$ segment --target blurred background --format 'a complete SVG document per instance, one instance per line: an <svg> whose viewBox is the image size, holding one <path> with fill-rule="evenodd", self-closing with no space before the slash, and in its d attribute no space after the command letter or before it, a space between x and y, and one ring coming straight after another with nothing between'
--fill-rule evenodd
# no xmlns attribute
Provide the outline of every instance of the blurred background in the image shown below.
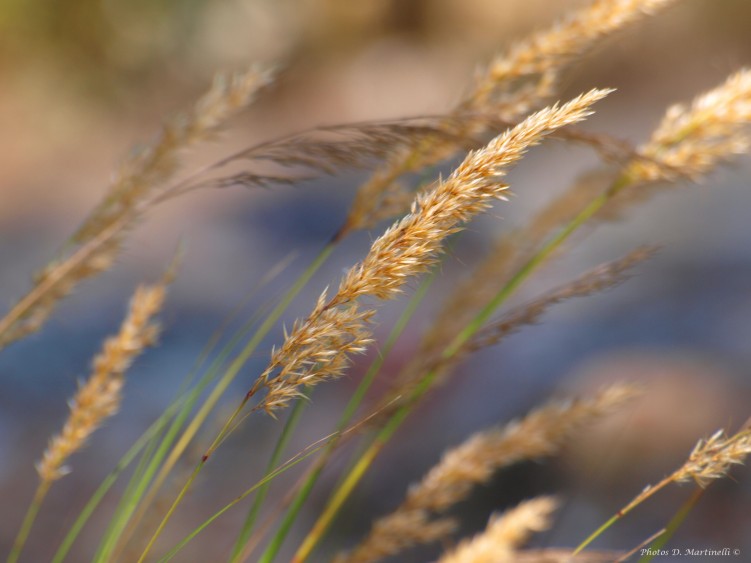
<svg viewBox="0 0 751 563"><path fill-rule="evenodd" d="M30 287L32 274L52 259L105 190L123 155L154 136L163 118L193 103L217 70L240 69L256 61L279 65L280 80L213 145L189 157L190 168L246 145L319 125L447 112L465 93L477 68L509 45L587 2L565 0L189 0L1 0L0 5L0 260L0 300L8 308ZM537 546L574 546L645 486L679 466L697 440L724 426L732 431L746 420L751 392L751 220L751 161L741 158L698 185L669 190L623 219L578 236L567 253L543 270L516 300L522 300L642 244L660 244L662 251L625 284L605 294L560 305L543 320L463 363L452 383L433 393L377 462L314 560L320 560L362 538L372 519L396 507L408 486L439 460L441 451L479 430L519 416L553 395L592 393L608 381L633 379L648 385L648 398L577 438L562 457L510 468L459 508L467 534L483 528L489 515L532 495L559 491L566 504L554 529L536 539ZM297 186L198 192L156 209L134 234L116 267L68 298L41 332L0 352L0 553L8 550L38 481L33 465L67 415L67 403L104 337L116 330L135 284L155 279L181 239L188 253L164 316L162 346L146 354L129 373L123 408L70 463L73 472L53 488L25 551L26 561L46 561L94 488L143 429L160 414L222 320L244 302L244 320L293 281L337 229L364 174L347 173ZM608 132L636 143L646 140L669 103L688 100L751 61L751 4L745 0L681 0L671 9L618 34L578 62L565 75L562 100L595 86L618 88L586 123L587 130ZM493 238L524 222L531 212L598 162L590 150L552 142L534 151L511 175L514 197L473 223L443 267L436 286L386 365L386 378L408 360L444 295L484 254ZM257 415L225 445L166 534L168 545L259 477L281 424ZM739 548L751 558L751 480L744 469L712 486L673 541L676 547ZM670 490L609 531L597 546L629 550L663 526L691 491L689 486ZM363 357L343 381L319 387L291 453L330 432L369 357ZM285 324L307 313L318 294L364 254L378 230L347 239L285 315ZM213 561L231 545L245 511L229 512L177 561ZM225 404L232 408L267 361L269 348L282 339L278 329L238 379ZM306 533L337 478L336 471L327 473L289 541L291 547ZM86 529L69 560L89 559L106 519L101 517ZM396 301L380 308L378 333L383 338L404 304ZM287 266L271 285L260 281L281 262ZM292 474L271 491L278 499L296 476ZM184 466L188 472L200 450Z"/></svg>

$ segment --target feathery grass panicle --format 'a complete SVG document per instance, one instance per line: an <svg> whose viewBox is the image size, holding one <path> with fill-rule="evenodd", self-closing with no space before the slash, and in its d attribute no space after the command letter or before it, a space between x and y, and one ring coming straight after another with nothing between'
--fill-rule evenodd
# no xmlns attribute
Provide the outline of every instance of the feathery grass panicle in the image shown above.
<svg viewBox="0 0 751 563"><path fill-rule="evenodd" d="M515 550L529 539L533 533L547 530L551 524L551 517L557 506L557 501L551 497L539 497L524 502L499 516L491 519L485 531L471 539L463 542L455 549L439 558L439 563L499 563L515 561Z"/></svg>
<svg viewBox="0 0 751 563"><path fill-rule="evenodd" d="M751 122L751 70L743 69L732 75L720 86L697 97L690 106L679 104L670 107L649 141L641 149L641 153L650 159L637 162L630 168L629 173L635 181L663 181L687 177L695 181L715 167L717 163L736 155L748 152L750 142L748 126Z"/></svg>
<svg viewBox="0 0 751 563"><path fill-rule="evenodd" d="M476 434L459 446L447 452L440 461L423 479L419 485L411 488L403 506L408 508L417 507L434 512L442 512L466 497L474 485L486 482L498 469L526 459L531 459L552 455L557 451L572 432L595 419L609 414L637 395L637 389L630 385L619 384L609 387L591 398L560 403L554 402L534 410L520 421L508 423L505 427Z"/></svg>
<svg viewBox="0 0 751 563"><path fill-rule="evenodd" d="M417 545L428 545L443 540L455 532L458 527L458 522L453 518L448 517L434 519L427 511L406 511L395 513L387 518L380 519L373 524L371 536L379 541L367 541L360 544L352 553L341 553L334 558L334 563L372 563L403 552Z"/></svg>
<svg viewBox="0 0 751 563"><path fill-rule="evenodd" d="M122 246L122 239L118 237L111 237L79 254L51 262L34 276L34 286L0 321L0 349L37 331L41 328L52 313L58 302L70 294L82 281L95 276L111 268Z"/></svg>
<svg viewBox="0 0 751 563"><path fill-rule="evenodd" d="M256 93L271 80L271 72L253 67L249 71L228 75L219 75L208 92L199 101L192 112L178 117L166 123L158 139L152 144L127 160L121 168L102 203L97 206L74 235L71 241L77 246L73 252L49 264L34 277L34 284L30 291L16 303L0 321L0 349L40 329L52 313L57 303L69 295L80 283L109 269L122 249L126 232L157 199L155 194L160 186L178 170L179 154L185 148L210 137L224 121L252 102Z"/></svg>
<svg viewBox="0 0 751 563"><path fill-rule="evenodd" d="M497 322L490 325L479 332L467 345L463 353L467 353L496 344L505 337L526 325L535 324L550 307L564 301L578 297L585 297L611 288L618 285L627 279L629 271L636 265L652 257L656 251L656 247L640 247L618 260L604 264L584 274L578 278L538 298L507 313Z"/></svg>
<svg viewBox="0 0 751 563"><path fill-rule="evenodd" d="M451 531L452 519L434 518L467 497L473 487L488 482L497 470L525 459L532 459L555 454L572 432L595 419L610 413L635 396L638 392L633 386L615 384L591 398L561 403L553 402L532 412L518 422L512 422L504 427L479 433L444 454L439 464L429 471L420 483L411 487L404 502L393 512L377 521L366 538L349 554L340 556L337 563L369 563L383 557L394 555L409 547L440 539L436 534L437 530Z"/></svg>
<svg viewBox="0 0 751 563"><path fill-rule="evenodd" d="M503 192L508 186L499 182L509 167L521 159L529 148L539 143L542 138L556 129L583 119L592 113L590 106L609 94L613 90L592 90L559 107L555 105L534 114L512 129L494 139L484 148L470 153L464 161L448 178L432 191L417 198L409 215L394 225L375 241L365 260L346 275L339 288L339 299L346 301L366 294L385 299L393 297L408 278L425 271L435 262L435 257L443 241L448 235L461 229L461 225L489 207L494 199L503 199Z"/></svg>
<svg viewBox="0 0 751 563"><path fill-rule="evenodd" d="M711 481L725 477L733 465L739 465L744 463L745 459L751 452L751 430L747 429L729 437L721 430L708 439L699 441L686 462L672 477L675 482L695 481L700 487L705 488Z"/></svg>
<svg viewBox="0 0 751 563"><path fill-rule="evenodd" d="M93 371L88 380L82 384L70 403L70 415L61 432L52 438L41 460L36 466L42 481L54 481L65 475L68 471L64 464L69 457L84 446L89 436L108 418L115 414L119 407L125 373L132 363L146 348L155 344L159 331L159 325L153 320L162 308L171 275L156 284L137 288L131 301L128 314L121 326L118 334L106 340L101 351L93 361Z"/></svg>
<svg viewBox="0 0 751 563"><path fill-rule="evenodd" d="M179 115L167 121L156 140L132 155L122 164L103 201L91 214L74 235L74 241L79 244L91 239L133 209L156 190L178 170L180 153L190 146L208 139L231 117L252 103L258 92L272 81L272 74L269 70L254 66L246 71L229 74L221 73L216 75L210 88L198 101L191 112Z"/></svg>
<svg viewBox="0 0 751 563"><path fill-rule="evenodd" d="M564 210L578 207L580 211L593 199L601 195L605 198L593 219L600 221L613 221L621 218L631 206L642 203L683 178L698 182L721 162L748 151L751 141L748 130L751 123L751 71L743 69L730 76L723 84L695 98L691 105L677 104L670 107L649 141L643 144L620 171L598 170L583 177L548 206L552 219L557 215L556 208ZM543 220L538 231L542 235L549 235L556 223Z"/></svg>
<svg viewBox="0 0 751 563"><path fill-rule="evenodd" d="M521 266L521 260L530 250L536 250L554 229L566 224L588 203L605 189L601 170L584 177L544 207L522 227L510 233L504 233L496 239L487 255L463 281L459 283L444 302L435 320L423 336L420 353L413 359L411 368L404 371L413 371L425 365L428 358L435 358L440 352L495 294L511 273Z"/></svg>
<svg viewBox="0 0 751 563"><path fill-rule="evenodd" d="M480 137L498 130L494 118L514 122L521 116L540 107L551 96L560 73L573 59L612 33L671 4L675 0L599 0L575 14L565 22L535 35L529 40L511 48L507 54L497 57L477 80L465 99L450 113L453 118L474 114L485 115L493 119L471 119L466 122L465 129L459 137ZM356 196L342 231L371 227L398 209L399 204L409 200L398 180L402 175L434 165L456 153L458 144L436 137L397 153L362 186ZM536 78L531 84L520 83Z"/></svg>
<svg viewBox="0 0 751 563"><path fill-rule="evenodd" d="M393 386L394 390L390 396L409 396L406 390L414 388L427 370L436 369L442 373L435 378L440 381L454 364L467 354L496 344L523 326L536 323L549 308L565 300L586 296L611 288L625 281L628 271L641 262L650 258L657 249L652 247L641 247L620 259L600 266L526 304L507 313L499 320L481 330L449 361L441 357L441 352L484 304L488 302L504 279L503 273L514 253L511 240L502 236L496 243L496 249L490 253L490 259L484 260L460 287L460 291L452 292L431 328L427 331L419 350L400 373ZM497 270L495 277L489 277L493 270Z"/></svg>
<svg viewBox="0 0 751 563"><path fill-rule="evenodd" d="M638 392L633 386L621 384L609 387L592 397L562 403L554 402L534 410L519 421L509 423L505 427L479 433L444 455L440 463L431 470L418 485L410 489L403 506L407 508L417 507L434 512L442 512L467 496L473 486L486 482L499 469L525 459L531 459L552 455L557 452L569 435L577 429L597 418L609 414L636 396Z"/></svg>
<svg viewBox="0 0 751 563"><path fill-rule="evenodd" d="M305 322L296 321L289 334L285 333L285 340L281 347L272 351L271 363L254 387L253 394L263 383L269 391L262 402L262 408L269 414L287 406L290 400L301 397L300 386L313 385L341 376L349 365L351 355L364 352L372 340L368 326L375 311L359 308L357 304L340 307L326 307L324 291L315 310ZM276 368L280 369L274 378L268 378Z"/></svg>
<svg viewBox="0 0 751 563"><path fill-rule="evenodd" d="M751 120L751 70L743 69L731 75L722 85L696 97L690 105L677 104L670 107L649 141L638 150L645 158L636 159L624 171L621 178L611 189L610 200L599 214L600 220L610 220L620 217L625 210L652 197L670 183L686 177L697 183L720 163L740 154L747 153L751 144L750 128Z"/></svg>
<svg viewBox="0 0 751 563"><path fill-rule="evenodd" d="M581 552L605 531L635 508L672 483L695 482L700 488L706 488L712 481L725 478L733 465L739 465L744 463L746 458L751 454L751 429L747 422L738 432L728 437L724 430L719 430L707 440L700 440L692 451L684 464L674 472L666 477L656 484L647 486L625 506L584 540L575 550L574 554Z"/></svg>
<svg viewBox="0 0 751 563"><path fill-rule="evenodd" d="M125 373L133 362L146 348L155 344L159 333L159 325L154 319L163 307L167 287L176 275L177 257L158 283L151 285L139 286L132 297L127 315L120 327L119 332L105 341L100 352L93 361L93 370L88 380L79 386L78 391L69 403L70 413L60 433L51 438L42 458L36 465L40 480L33 499L26 513L8 559L8 563L14 563L18 560L42 504L53 483L67 474L70 470L63 464L76 452L83 448L91 434L119 410Z"/></svg>
<svg viewBox="0 0 751 563"><path fill-rule="evenodd" d="M724 84L697 98L691 106L675 105L668 112L649 142L645 144L624 168L619 179L617 172L598 170L585 175L561 195L545 207L522 229L507 239L500 239L488 257L446 303L438 320L424 338L421 355L434 356L456 332L495 291L498 284L489 285L486 280L502 279L522 265L556 229L568 223L595 198L608 192L608 183L614 186L607 195L609 200L597 214L599 221L616 219L627 206L643 201L663 187L653 185L661 181L675 181L684 176L697 180L721 161L748 148L748 127L751 113L751 71L742 70L730 77ZM411 364L410 372L419 370L418 357Z"/></svg>
<svg viewBox="0 0 751 563"><path fill-rule="evenodd" d="M553 106L540 111L492 141L484 148L470 153L460 166L431 192L418 197L412 207L411 213L395 224L374 242L364 260L345 274L335 295L328 302L325 291L308 319L297 322L281 347L273 352L270 363L248 394L253 395L264 385L269 391L258 407L270 411L287 404L289 399L299 394L296 388L302 383L310 385L338 376L347 364L349 354L360 351L367 345L370 335L367 326L375 312L359 308L357 300L366 295L388 300L400 292L407 280L429 269L435 262L445 238L455 232L476 215L490 207L494 200L503 199L507 185L500 182L508 168L522 158L528 149L540 142L542 138L556 129L581 120L591 114L590 106L607 95L612 90L592 90L560 106Z"/></svg>
<svg viewBox="0 0 751 563"><path fill-rule="evenodd" d="M511 48L509 52L496 58L478 79L475 86L463 103L463 109L497 107L501 114L513 118L533 109L552 95L561 71L573 60L602 39L627 26L672 4L675 0L597 0L590 5L580 10L564 21L536 34ZM519 87L519 79L536 79L524 87Z"/></svg>

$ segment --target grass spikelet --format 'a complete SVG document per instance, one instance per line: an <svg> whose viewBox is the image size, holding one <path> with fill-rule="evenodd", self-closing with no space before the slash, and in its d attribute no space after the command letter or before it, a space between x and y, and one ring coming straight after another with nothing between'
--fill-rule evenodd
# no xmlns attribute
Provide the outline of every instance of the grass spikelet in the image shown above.
<svg viewBox="0 0 751 563"><path fill-rule="evenodd" d="M505 315L497 322L480 331L468 344L465 353L470 352L496 344L505 337L523 326L536 323L543 314L552 306L567 300L578 297L585 297L611 288L625 281L630 270L636 265L650 258L657 250L652 247L643 247L633 251L621 259L604 264L584 274L575 280L547 293L541 297L521 306Z"/></svg>
<svg viewBox="0 0 751 563"><path fill-rule="evenodd" d="M191 113L179 116L167 122L157 140L124 162L104 200L90 215L74 235L71 241L78 246L72 253L49 264L35 276L34 285L28 293L18 301L0 321L0 348L39 330L59 302L71 293L80 283L110 269L122 247L126 231L133 226L141 215L159 199L154 196L161 185L178 170L180 152L187 147L210 137L224 121L249 104L259 89L271 80L269 71L254 68L246 72L218 76L209 91L199 101Z"/></svg>
<svg viewBox="0 0 751 563"><path fill-rule="evenodd" d="M649 141L639 148L639 152L644 158L635 159L624 171L620 179L611 186L607 204L598 215L601 220L610 220L620 217L630 206L643 202L675 181L685 178L698 182L720 163L740 154L748 152L751 142L749 127L751 123L751 70L743 69L733 74L721 85L695 98L691 105L677 104L670 107Z"/></svg>
<svg viewBox="0 0 751 563"><path fill-rule="evenodd" d="M282 346L272 353L272 362L260 379L269 390L263 401L263 408L270 414L288 404L290 400L301 396L300 387L304 385L314 385L325 380L339 377L349 365L349 357L353 354L362 353L371 342L370 333L366 328L375 311L359 309L355 303L345 307L326 307L322 298L317 309L305 323L296 323ZM267 378L277 366L280 372L272 379Z"/></svg>
<svg viewBox="0 0 751 563"><path fill-rule="evenodd" d="M732 75L722 85L696 98L690 106L679 104L670 107L649 141L641 149L642 154L649 158L634 164L628 172L635 181L651 181L675 180L682 177L687 177L695 181L712 169L721 161L748 151L750 141L747 127L751 121L751 70L743 69Z"/></svg>
<svg viewBox="0 0 751 563"><path fill-rule="evenodd" d="M494 429L476 434L460 445L446 452L439 463L418 484L411 487L404 502L391 514L378 520L367 537L347 556L342 556L338 563L369 563L387 555L394 555L407 548L424 543L425 538L437 539L431 534L436 528L424 528L439 521L449 531L448 521L433 518L467 497L473 487L488 482L497 470L525 459L533 459L555 454L572 432L598 417L608 414L636 395L636 389L626 385L615 385L590 398L563 403L555 402L537 409L518 422L513 422L500 429Z"/></svg>
<svg viewBox="0 0 751 563"><path fill-rule="evenodd" d="M566 20L532 36L528 39L512 47L508 53L495 59L477 81L476 85L463 104L464 109L471 108L476 111L481 108L496 107L504 117L513 118L532 109L552 94L560 72L576 57L604 38L634 22L672 4L674 0L598 0L573 15ZM532 80L531 84L518 88L520 79Z"/></svg>
<svg viewBox="0 0 751 563"><path fill-rule="evenodd" d="M121 166L103 202L97 207L74 235L74 241L80 243L90 240L133 209L178 170L180 153L192 145L210 138L226 120L249 105L254 99L259 90L271 81L272 73L259 67L253 67L246 71L230 74L218 74L207 93L199 99L191 112L179 115L166 122L156 140L128 158Z"/></svg>
<svg viewBox="0 0 751 563"><path fill-rule="evenodd" d="M33 288L0 320L0 350L11 343L39 330L53 312L56 305L74 290L82 281L95 276L111 268L120 250L122 242L121 237L108 236L95 244L86 245L78 252L68 258L51 262L35 276Z"/></svg>
<svg viewBox="0 0 751 563"><path fill-rule="evenodd" d="M523 326L536 323L549 308L568 299L587 296L611 288L625 281L628 271L641 262L650 258L657 249L650 247L638 248L621 259L599 266L576 279L538 298L507 313L498 321L481 330L449 361L441 358L441 352L472 317L492 296L514 256L516 237L511 240L504 237L498 240L488 259L483 261L468 279L460 286L460 290L452 293L424 338L419 351L403 369L394 385L394 395L406 396L405 390L414 388L427 370L440 368L444 372L467 354L496 344Z"/></svg>
<svg viewBox="0 0 751 563"><path fill-rule="evenodd" d="M272 404L285 405L291 397L298 395L296 387L302 383L312 385L339 375L350 353L360 351L368 342L369 332L366 326L373 314L372 310L362 311L354 301L366 295L388 300L398 294L407 280L428 270L435 262L444 240L449 235L460 230L464 224L491 205L494 200L502 198L507 185L500 182L508 168L522 158L528 149L539 143L544 136L561 127L581 120L591 114L590 106L608 94L611 90L592 90L559 107L553 106L536 113L514 128L499 136L482 149L470 153L460 166L431 192L418 197L413 205L411 213L395 224L374 242L366 258L345 275L335 296L328 302L325 293L319 298L318 304L306 321L296 323L282 347L273 353L271 362L249 393L253 395L264 385L270 390L266 398L257 408L269 409ZM280 375L271 378L278 369Z"/></svg>
<svg viewBox="0 0 751 563"><path fill-rule="evenodd" d="M486 303L490 301L509 274L521 265L520 260L528 251L537 249L552 231L568 222L597 195L603 191L601 172L584 177L538 212L530 221L517 231L503 234L495 240L493 246L481 263L457 287L447 298L432 325L424 335L421 350L408 371L419 369L426 364L426 359L436 357L440 352Z"/></svg>
<svg viewBox="0 0 751 563"><path fill-rule="evenodd" d="M174 277L177 261L168 270L157 284L139 286L132 297L127 314L118 333L105 341L100 352L93 360L92 373L87 381L81 385L69 403L70 413L60 433L54 436L36 466L40 481L16 539L8 561L12 563L17 560L43 501L52 484L68 473L69 469L64 465L70 456L84 447L88 439L105 421L116 413L120 405L125 373L136 358L147 348L155 344L159 333L159 325L154 319L161 310L165 299L167 287Z"/></svg>
<svg viewBox="0 0 751 563"><path fill-rule="evenodd" d="M505 561L515 561L515 549L526 542L533 533L543 531L549 528L551 524L551 517L557 506L557 501L551 497L539 497L524 502L490 521L485 531L471 539L463 542L453 551L444 555L439 559L439 563L501 563Z"/></svg>
<svg viewBox="0 0 751 563"><path fill-rule="evenodd" d="M747 424L729 438L723 430L719 430L708 439L699 441L684 464L677 470L654 485L648 485L624 507L596 530L575 549L574 554L578 554L615 523L645 501L672 483L695 482L700 488L705 488L713 481L726 477L732 466L743 464L745 460L751 453L751 429Z"/></svg>
<svg viewBox="0 0 751 563"><path fill-rule="evenodd" d="M712 481L725 477L733 465L739 465L744 463L745 459L751 452L751 430L746 430L729 437L723 431L719 431L708 439L699 441L690 455L686 463L673 476L673 482L680 482L695 481L700 487L705 488Z"/></svg>
<svg viewBox="0 0 751 563"><path fill-rule="evenodd" d="M52 439L36 469L43 481L54 481L66 474L68 470L63 464L75 452L82 448L90 435L108 418L115 414L119 407L125 372L144 349L155 344L160 328L153 320L162 307L166 293L166 280L158 284L138 287L131 301L128 314L117 335L106 340L101 351L94 360L92 374L80 388L70 403L70 415L61 432Z"/></svg>
<svg viewBox="0 0 751 563"><path fill-rule="evenodd" d="M568 63L601 40L616 31L671 4L675 0L598 0L564 22L535 35L531 39L511 48L507 54L497 57L477 80L466 97L450 114L453 119L477 113L486 118L467 120L459 137L479 137L498 130L495 122L498 118L514 123L521 116L540 107L551 96L559 74ZM407 197L398 180L402 175L434 165L454 154L458 144L436 137L397 153L360 188L353 203L343 231L370 227L393 212Z"/></svg>

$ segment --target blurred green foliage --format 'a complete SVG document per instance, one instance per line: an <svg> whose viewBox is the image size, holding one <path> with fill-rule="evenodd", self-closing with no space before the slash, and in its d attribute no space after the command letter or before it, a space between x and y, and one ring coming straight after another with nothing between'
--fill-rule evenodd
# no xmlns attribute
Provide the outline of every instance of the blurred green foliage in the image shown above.
<svg viewBox="0 0 751 563"><path fill-rule="evenodd" d="M0 5L0 62L5 70L23 69L33 65L64 67L73 79L80 79L91 74L107 74L109 78L120 77L132 79L136 74L145 77L154 72L173 54L189 47L209 0L1 0Z"/></svg>

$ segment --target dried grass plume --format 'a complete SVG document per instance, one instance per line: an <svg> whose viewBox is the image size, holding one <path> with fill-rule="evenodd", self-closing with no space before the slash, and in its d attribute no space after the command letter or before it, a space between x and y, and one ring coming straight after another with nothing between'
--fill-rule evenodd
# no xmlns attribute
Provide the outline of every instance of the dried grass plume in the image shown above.
<svg viewBox="0 0 751 563"><path fill-rule="evenodd" d="M375 311L359 307L358 299L367 295L387 300L397 295L408 280L424 272L434 264L446 237L462 229L465 223L503 197L507 185L501 181L508 168L522 158L528 149L539 143L544 136L561 127L581 120L592 113L590 106L607 95L611 90L592 90L560 106L556 105L542 110L493 140L484 148L470 153L461 165L432 191L417 198L409 214L390 228L374 242L364 260L345 274L335 295L329 299L324 291L310 316L305 321L297 321L281 347L273 352L270 364L248 394L253 395L264 386L268 392L259 407L271 412L282 407L300 394L299 385L311 385L340 376L348 362L349 355L363 350L371 340L368 325Z"/></svg>
<svg viewBox="0 0 751 563"><path fill-rule="evenodd" d="M420 482L409 489L405 500L393 513L378 520L367 537L349 554L340 556L336 563L369 563L401 552L410 547L439 540L447 536L456 524L451 518L437 517L467 497L474 487L488 482L498 469L526 459L534 459L555 454L572 432L599 417L607 415L639 393L633 386L617 385L608 388L593 397L564 403L554 402L537 409L519 421L512 422L502 428L489 430L476 434L457 447L446 452L439 463Z"/></svg>
<svg viewBox="0 0 751 563"><path fill-rule="evenodd" d="M101 352L94 358L92 375L81 386L70 402L70 414L61 432L52 438L36 469L43 481L54 481L65 475L68 471L64 464L69 457L84 446L89 437L108 418L115 414L119 408L125 373L136 358L147 348L155 344L159 331L159 325L153 320L162 308L169 279L165 279L154 285L138 287L132 298L127 316L123 322L118 333L104 342Z"/></svg>
<svg viewBox="0 0 751 563"><path fill-rule="evenodd" d="M551 497L540 497L524 502L498 517L491 519L485 531L471 539L463 542L454 550L446 554L439 559L439 563L502 563L515 561L515 552L517 548L525 543L533 533L547 530L551 524L551 517L557 506L557 501Z"/></svg>

